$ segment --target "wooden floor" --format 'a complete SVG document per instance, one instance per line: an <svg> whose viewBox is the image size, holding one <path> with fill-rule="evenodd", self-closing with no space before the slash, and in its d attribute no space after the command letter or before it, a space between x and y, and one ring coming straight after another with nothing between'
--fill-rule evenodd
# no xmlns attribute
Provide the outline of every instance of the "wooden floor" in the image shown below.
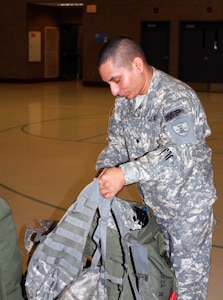
<svg viewBox="0 0 223 300"><path fill-rule="evenodd" d="M36 225L40 219L59 219L74 200L84 186L91 182L95 174L94 166L97 157L102 148L106 145L106 134L109 110L113 102L113 98L107 88L85 87L78 81L43 83L33 84L0 84L0 196L8 201L12 209L18 233L20 249L24 256L23 268L25 269L27 258L23 244L23 238L26 227ZM222 182L223 174L223 93L198 93L205 108L212 131L212 135L207 140L213 151L213 160L216 186L218 190L219 198L215 205L215 215L218 222L214 231L211 275L208 300L218 300L223 299L223 202L223 186ZM127 199L139 199L134 186L130 186L122 191L120 196Z"/></svg>

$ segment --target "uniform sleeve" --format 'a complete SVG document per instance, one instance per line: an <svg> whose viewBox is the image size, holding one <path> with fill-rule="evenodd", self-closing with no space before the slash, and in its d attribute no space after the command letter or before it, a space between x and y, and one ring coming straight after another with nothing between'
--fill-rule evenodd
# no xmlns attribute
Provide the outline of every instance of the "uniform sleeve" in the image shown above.
<svg viewBox="0 0 223 300"><path fill-rule="evenodd" d="M177 154L176 147L173 152L171 149L160 146L157 150L150 152L142 157L135 160L120 165L123 171L125 177L126 185L142 181L149 181L154 180L152 181L167 179L170 177L176 177L182 169L181 165L183 165L179 152Z"/></svg>
<svg viewBox="0 0 223 300"><path fill-rule="evenodd" d="M114 167L129 160L129 158L125 143L125 139L124 139L122 126L121 122L117 120L117 119L114 115L110 118L109 122L108 131L108 145L100 154L97 160L96 165L96 170L99 170L106 167Z"/></svg>
<svg viewBox="0 0 223 300"><path fill-rule="evenodd" d="M163 119L159 136L159 145L156 149L133 161L125 163L120 166L124 173L126 184L136 183L142 181L151 181L170 180L179 176L182 176L190 172L195 164L200 165L208 159L209 153L205 141L205 137L210 134L210 129L206 121L206 117L202 106L189 108L190 106L183 104L188 102L181 99L180 101L176 101L173 106L169 106L166 110L163 110Z"/></svg>

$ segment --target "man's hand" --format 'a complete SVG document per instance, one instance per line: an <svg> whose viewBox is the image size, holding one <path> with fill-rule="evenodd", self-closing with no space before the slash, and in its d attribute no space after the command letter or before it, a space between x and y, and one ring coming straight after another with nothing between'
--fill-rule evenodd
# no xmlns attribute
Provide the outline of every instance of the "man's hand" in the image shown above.
<svg viewBox="0 0 223 300"><path fill-rule="evenodd" d="M105 168L99 176L99 187L101 195L105 198L110 198L114 196L122 189L125 184L125 180L123 172L121 168L115 168L117 167L112 168Z"/></svg>

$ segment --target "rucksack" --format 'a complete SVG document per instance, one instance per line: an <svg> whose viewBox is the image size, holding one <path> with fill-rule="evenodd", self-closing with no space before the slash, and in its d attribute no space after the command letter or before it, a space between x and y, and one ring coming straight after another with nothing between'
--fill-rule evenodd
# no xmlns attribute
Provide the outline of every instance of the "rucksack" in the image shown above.
<svg viewBox="0 0 223 300"><path fill-rule="evenodd" d="M51 300L55 299L66 300L73 299L96 300L103 299L116 300L120 299L155 300L168 300L175 295L175 280L174 271L165 259L165 252L161 233L158 229L155 218L150 208L137 202L131 202L115 197L111 199L104 199L99 192L98 180L95 180L83 189L75 201L67 211L64 216L50 233L43 235L42 239L31 257L28 266L25 285L28 299L43 300ZM90 266L86 268L86 257L90 262Z"/></svg>

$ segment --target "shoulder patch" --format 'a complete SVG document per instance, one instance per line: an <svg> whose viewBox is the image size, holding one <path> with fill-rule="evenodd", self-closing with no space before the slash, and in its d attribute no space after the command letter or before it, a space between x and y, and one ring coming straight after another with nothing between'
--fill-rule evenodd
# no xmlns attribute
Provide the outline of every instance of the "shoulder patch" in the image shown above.
<svg viewBox="0 0 223 300"><path fill-rule="evenodd" d="M166 121L166 125L169 132L175 143L182 144L190 143L194 144L197 143L197 140L194 128L193 122L190 116L186 115L183 110L179 109L170 113L164 117Z"/></svg>

